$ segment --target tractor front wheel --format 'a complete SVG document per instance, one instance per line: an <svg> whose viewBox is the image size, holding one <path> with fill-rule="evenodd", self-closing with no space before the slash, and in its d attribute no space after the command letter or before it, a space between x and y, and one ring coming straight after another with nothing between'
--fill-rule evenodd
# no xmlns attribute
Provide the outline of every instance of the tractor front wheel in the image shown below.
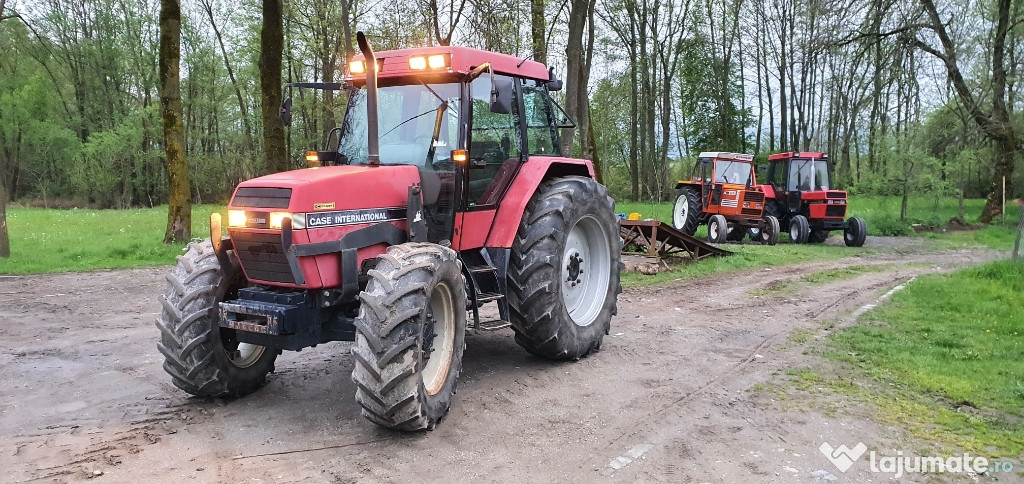
<svg viewBox="0 0 1024 484"><path fill-rule="evenodd" d="M235 331L219 327L218 303L236 297L239 289L245 287L246 281L237 259L229 252L230 267L222 267L209 238L200 242L191 242L183 255L178 257L178 263L167 278L168 286L165 294L159 298L164 309L156 323L161 333L158 349L165 359L163 368L172 378L174 385L193 395L205 397L239 397L253 392L265 384L267 374L273 371L278 352L261 346L238 342L235 338Z"/></svg>
<svg viewBox="0 0 1024 484"><path fill-rule="evenodd" d="M604 335L609 332L611 318L617 311L617 296L620 292L621 240L618 234L613 201L607 194L605 187L590 178L570 176L543 182L528 203L512 246L508 272L508 300L515 341L533 355L554 359L578 359L599 348Z"/></svg>
<svg viewBox="0 0 1024 484"><path fill-rule="evenodd" d="M708 224L708 238L711 243L722 243L726 242L728 234L728 223L724 216L717 214L710 217Z"/></svg>
<svg viewBox="0 0 1024 484"><path fill-rule="evenodd" d="M764 219L765 227L758 232L759 237L758 240L765 245L776 245L779 239L780 225L778 219L771 215L765 215Z"/></svg>
<svg viewBox="0 0 1024 484"><path fill-rule="evenodd" d="M376 267L368 272L369 278L366 288L359 294L361 305L355 322L356 337L352 352L355 363L352 378L357 387L356 396L364 417L380 426L407 431L432 429L448 414L462 366L466 326L466 291L460 263L454 250L437 244L421 243L407 243L389 247L386 253L378 256Z"/></svg>
<svg viewBox="0 0 1024 484"><path fill-rule="evenodd" d="M791 243L797 243L802 244L807 242L810 235L810 228L809 223L806 217L802 215L795 215L791 218L789 234Z"/></svg>
<svg viewBox="0 0 1024 484"><path fill-rule="evenodd" d="M683 186L678 192L673 209L673 227L688 235L693 235L698 227L701 210L701 206L700 197L697 191L687 186Z"/></svg>
<svg viewBox="0 0 1024 484"><path fill-rule="evenodd" d="M866 225L863 219L856 217L851 217L847 222L847 227L844 231L844 241L847 246L852 247L861 247L864 243L866 239Z"/></svg>

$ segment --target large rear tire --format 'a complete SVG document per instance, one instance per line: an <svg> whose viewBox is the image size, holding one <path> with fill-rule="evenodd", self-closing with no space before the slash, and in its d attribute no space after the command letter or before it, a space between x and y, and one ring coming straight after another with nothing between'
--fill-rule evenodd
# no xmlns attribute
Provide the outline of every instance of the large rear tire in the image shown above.
<svg viewBox="0 0 1024 484"><path fill-rule="evenodd" d="M570 176L546 181L540 185L527 206L511 249L508 277L508 300L515 341L533 355L554 359L578 359L599 348L604 335L609 332L611 317L617 313L617 296L620 292L621 246L614 210L614 202L607 194L605 187L590 178Z"/></svg>
<svg viewBox="0 0 1024 484"><path fill-rule="evenodd" d="M352 352L355 362L352 378L357 388L356 397L365 418L383 427L411 431L435 428L448 413L461 371L466 329L466 291L460 263L454 250L439 245L426 243L407 243L389 247L386 253L378 256L376 267L369 271L370 278L364 291L360 293L361 306L355 322L356 338Z"/></svg>
<svg viewBox="0 0 1024 484"><path fill-rule="evenodd" d="M811 231L809 241L815 243L824 243L828 239L830 235L830 231L823 229L816 229Z"/></svg>
<svg viewBox="0 0 1024 484"><path fill-rule="evenodd" d="M697 229L701 212L700 199L699 195L695 189L684 185L678 192L673 209L673 227L688 235L693 235Z"/></svg>
<svg viewBox="0 0 1024 484"><path fill-rule="evenodd" d="M850 247L862 247L866 239L866 223L859 217L851 217L847 222L847 227L844 233L844 243Z"/></svg>
<svg viewBox="0 0 1024 484"><path fill-rule="evenodd" d="M218 302L237 297L237 290L246 286L246 280L236 258L229 252L231 267L223 268L209 239L189 244L184 255L178 257L178 264L167 277L168 285L165 294L160 297L163 310L156 324L161 333L158 349L165 359L163 368L172 378L174 385L193 395L205 397L239 397L253 392L265 384L267 374L273 371L278 351L260 346L237 342L234 330L220 328L219 323Z"/></svg>
<svg viewBox="0 0 1024 484"><path fill-rule="evenodd" d="M790 225L789 235L791 243L797 243L802 244L807 242L810 235L810 228L809 223L806 217L802 215L795 215L791 218Z"/></svg>

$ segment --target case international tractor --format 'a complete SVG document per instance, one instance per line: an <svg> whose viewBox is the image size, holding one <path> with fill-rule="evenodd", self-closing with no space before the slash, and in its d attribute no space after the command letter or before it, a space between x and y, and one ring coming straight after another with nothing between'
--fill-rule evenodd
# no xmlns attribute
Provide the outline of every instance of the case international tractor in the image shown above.
<svg viewBox="0 0 1024 484"><path fill-rule="evenodd" d="M331 149L306 154L313 167L264 176L239 184L229 203L225 238L219 214L211 217L211 239L191 243L169 276L162 304L159 350L174 384L190 394L208 397L240 397L260 388L282 350L298 350L332 341L353 341L355 395L365 417L380 426L404 430L433 429L448 412L460 372L467 328L496 329L511 326L518 344L539 357L575 360L599 348L617 308L621 244L612 200L595 180L591 162L560 156L558 130L563 114L548 94L562 86L542 64L505 55L458 47L435 47L374 53L363 33L356 35L361 54L350 61L342 84L294 84L298 87L347 90L349 100L343 123L327 140ZM496 303L498 320L480 321L480 306ZM287 123L289 101L281 110Z"/></svg>
<svg viewBox="0 0 1024 484"><path fill-rule="evenodd" d="M693 235L700 224L708 224L708 240L713 243L722 243L728 241L741 241L751 228L751 238L765 244L774 245L778 242L779 222L774 216L764 216L765 195L756 182L752 155L723 152L700 152L688 180L680 180L676 186L678 191L673 210L673 226L687 235Z"/></svg>
<svg viewBox="0 0 1024 484"><path fill-rule="evenodd" d="M845 245L859 248L865 243L866 227L864 220L858 217L845 218L847 207L847 191L831 189L832 167L826 154L818 152L787 152L769 155L767 183L761 186L766 196L766 213L778 218L783 230L789 233L789 240L794 243L825 242L832 230L843 230Z"/></svg>

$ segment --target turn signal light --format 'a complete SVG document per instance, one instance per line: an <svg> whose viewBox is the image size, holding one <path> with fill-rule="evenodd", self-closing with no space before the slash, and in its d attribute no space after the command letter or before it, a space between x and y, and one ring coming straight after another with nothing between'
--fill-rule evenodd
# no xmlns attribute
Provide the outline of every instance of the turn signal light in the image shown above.
<svg viewBox="0 0 1024 484"><path fill-rule="evenodd" d="M307 167L317 167L321 166L321 162L318 153L315 151L306 151L305 158Z"/></svg>
<svg viewBox="0 0 1024 484"><path fill-rule="evenodd" d="M467 150L454 150L451 152L452 156L452 160L457 163L463 163L467 162L469 158Z"/></svg>
<svg viewBox="0 0 1024 484"><path fill-rule="evenodd" d="M355 60L350 62L349 67L349 72L352 74L363 74L366 72L365 65L364 61L360 60Z"/></svg>

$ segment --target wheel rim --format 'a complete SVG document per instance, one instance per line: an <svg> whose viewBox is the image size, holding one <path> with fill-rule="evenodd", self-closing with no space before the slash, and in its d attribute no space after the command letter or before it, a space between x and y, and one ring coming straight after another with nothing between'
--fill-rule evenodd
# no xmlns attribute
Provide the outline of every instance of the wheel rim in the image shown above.
<svg viewBox="0 0 1024 484"><path fill-rule="evenodd" d="M440 282L431 293L427 317L427 322L424 326L423 351L423 357L426 362L421 372L421 377L428 395L436 395L444 385L449 370L454 349L455 337L455 314L453 306L454 300L450 286L444 282Z"/></svg>
<svg viewBox="0 0 1024 484"><path fill-rule="evenodd" d="M800 227L799 223L795 219L790 223L789 237L791 241L795 242L799 239L799 235Z"/></svg>
<svg viewBox="0 0 1024 484"><path fill-rule="evenodd" d="M246 368L255 364L263 354L266 349L265 347L248 343L238 343L234 349L225 348L228 359L233 365L239 368Z"/></svg>
<svg viewBox="0 0 1024 484"><path fill-rule="evenodd" d="M709 238L713 241L718 241L720 228L718 223L715 221L709 222L708 232L709 230Z"/></svg>
<svg viewBox="0 0 1024 484"><path fill-rule="evenodd" d="M688 217L689 207L688 198L685 193L681 193L677 198L675 202L675 206L673 212L673 223L676 229L682 229L685 225Z"/></svg>
<svg viewBox="0 0 1024 484"><path fill-rule="evenodd" d="M608 238L602 225L595 217L585 216L578 221L569 232L566 242L561 263L561 279L563 303L572 321L579 326L587 326L595 321L604 304L610 279L610 270L612 255Z"/></svg>

